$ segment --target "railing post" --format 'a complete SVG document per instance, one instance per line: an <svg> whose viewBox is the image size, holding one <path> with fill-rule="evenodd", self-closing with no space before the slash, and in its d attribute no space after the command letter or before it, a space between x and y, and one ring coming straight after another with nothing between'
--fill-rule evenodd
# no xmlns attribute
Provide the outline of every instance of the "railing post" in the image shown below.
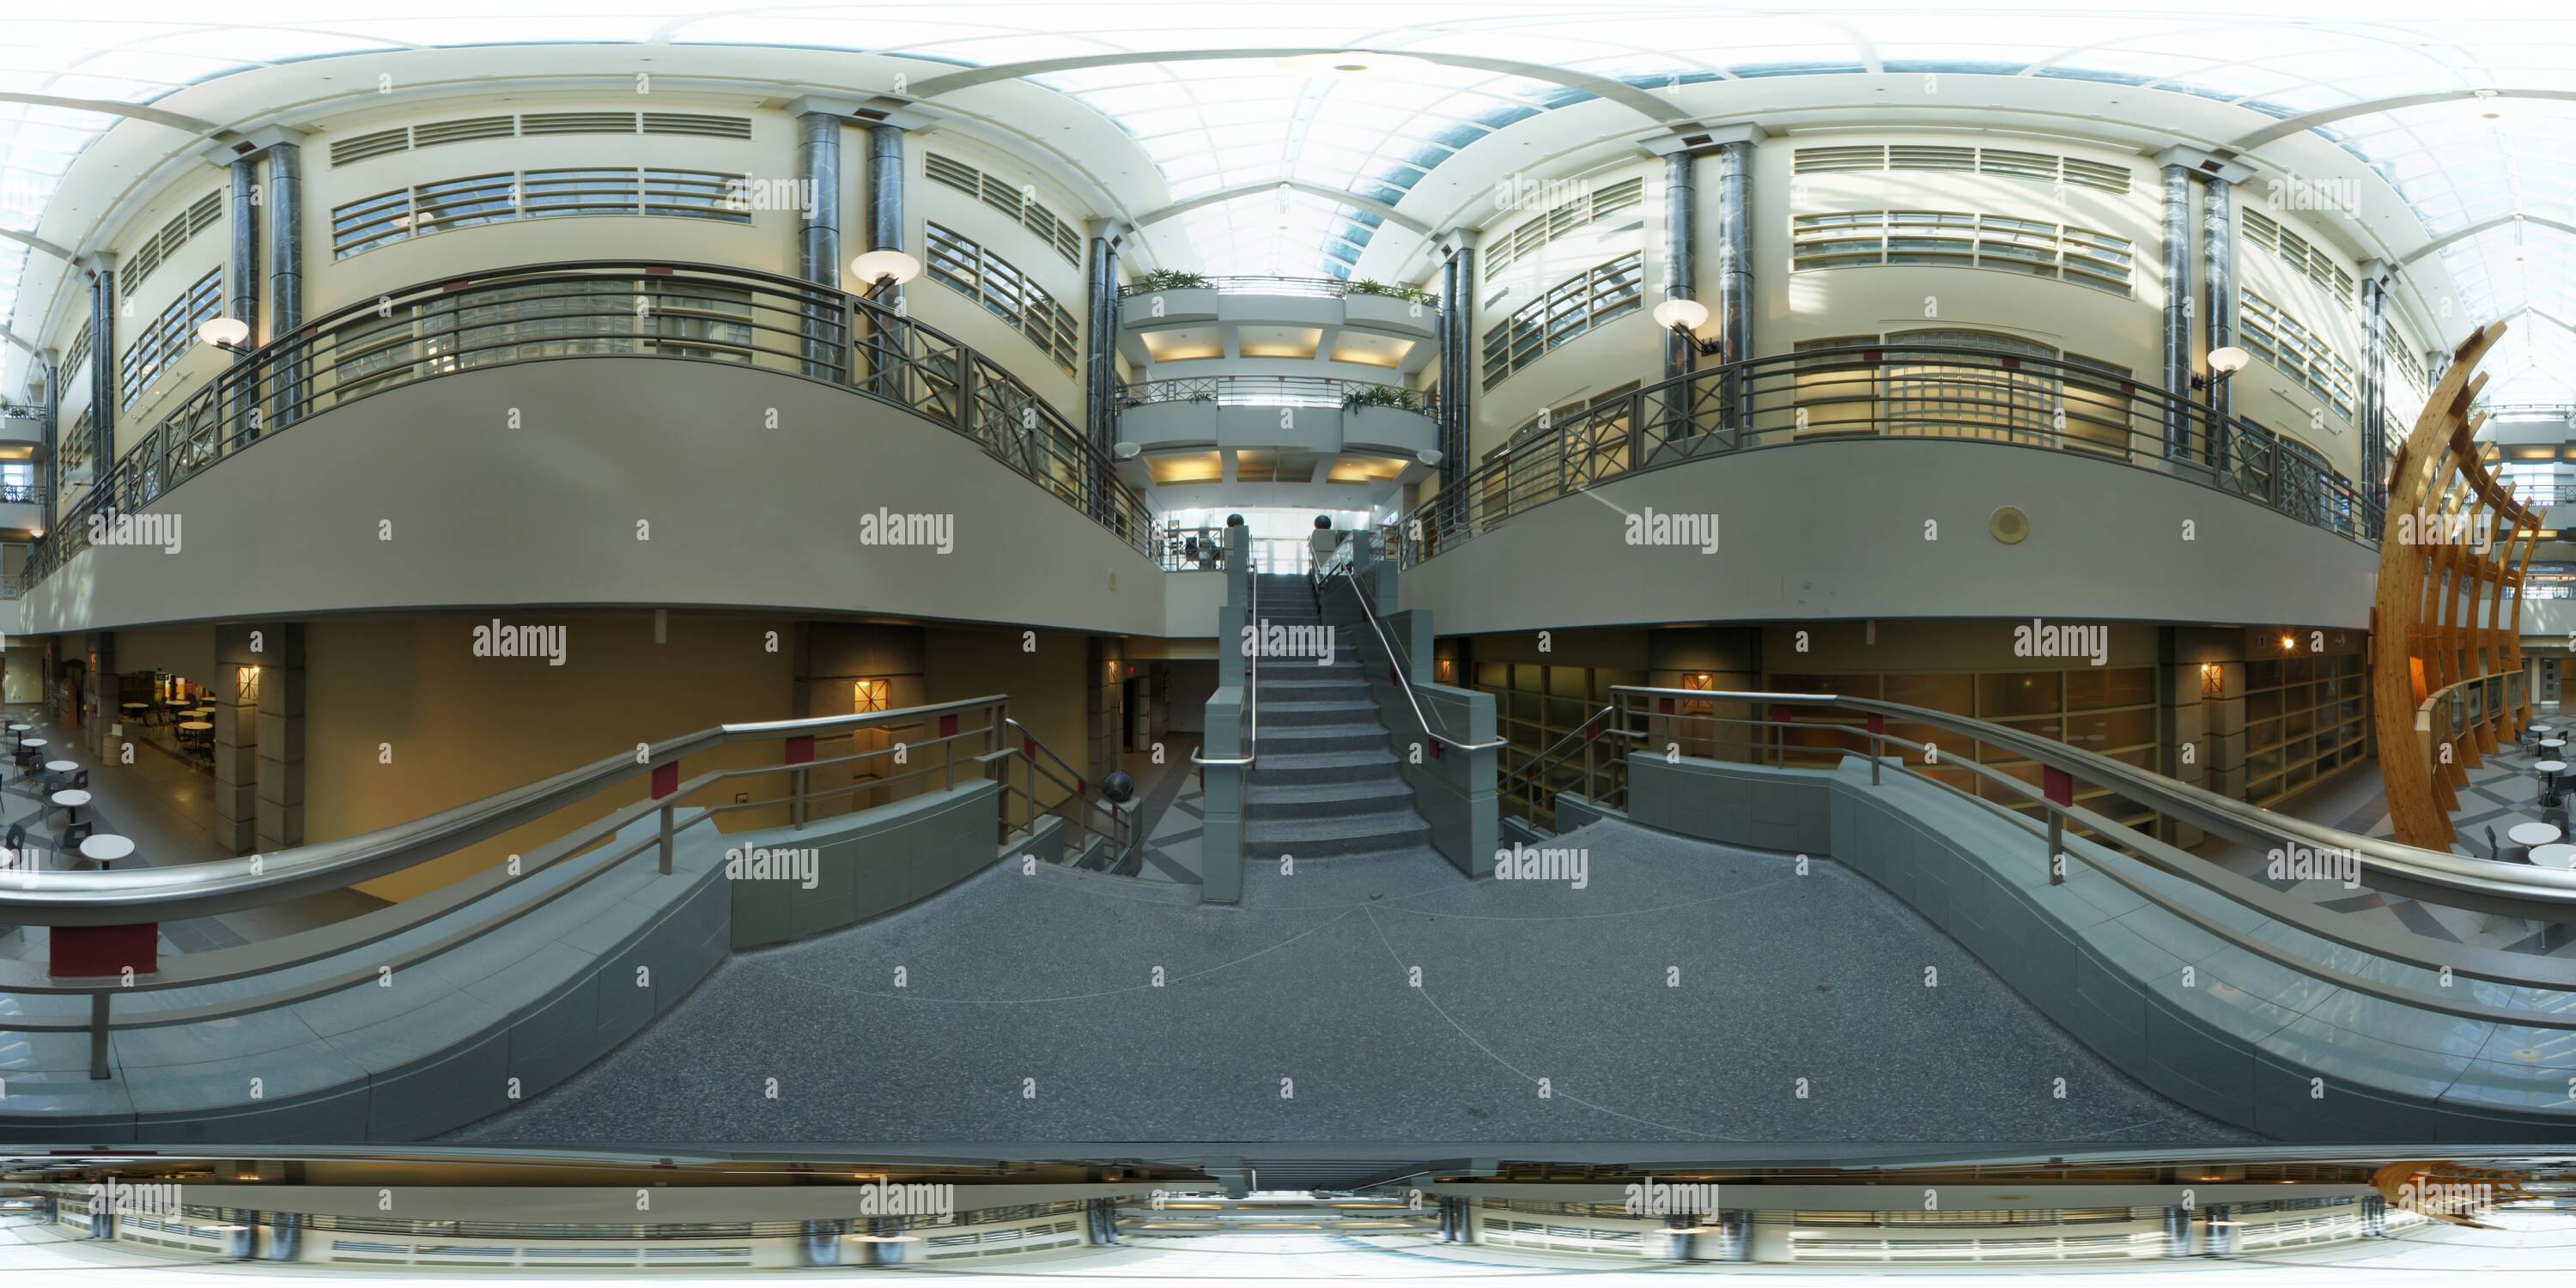
<svg viewBox="0 0 2576 1288"><path fill-rule="evenodd" d="M784 751L784 763L794 767L791 772L791 827L800 831L806 822L808 806L808 769L802 768L816 757L816 738L812 735L801 735L787 738Z"/></svg>
<svg viewBox="0 0 2576 1288"><path fill-rule="evenodd" d="M1871 781L1873 786L1880 785L1882 780L1883 754L1883 736L1886 730L1886 721L1883 715L1873 713L1867 716L1867 728L1872 737L1867 740L1871 769Z"/></svg>
<svg viewBox="0 0 2576 1288"><path fill-rule="evenodd" d="M90 1022L90 1068L89 1075L92 1080L104 1080L110 1077L109 1062L110 1040L110 992L104 989L91 993Z"/></svg>
<svg viewBox="0 0 2576 1288"><path fill-rule="evenodd" d="M673 874L675 854L674 825L674 803L669 800L677 791L678 763L673 761L654 766L652 773L652 798L664 802L659 809L659 872L664 875Z"/></svg>
<svg viewBox="0 0 2576 1288"><path fill-rule="evenodd" d="M2071 775L2065 771L2051 767L2043 767L2043 785L2046 798L2051 805L2047 860L2050 885L2063 884L2065 878L2064 809L2073 804L2073 785Z"/></svg>

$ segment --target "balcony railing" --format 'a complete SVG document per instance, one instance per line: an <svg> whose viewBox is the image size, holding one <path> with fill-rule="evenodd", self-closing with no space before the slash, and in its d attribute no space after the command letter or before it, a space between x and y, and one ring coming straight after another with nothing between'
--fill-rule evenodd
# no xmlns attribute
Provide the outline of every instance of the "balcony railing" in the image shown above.
<svg viewBox="0 0 2576 1288"><path fill-rule="evenodd" d="M28 590L86 546L89 515L103 508L132 511L312 415L431 378L528 362L595 356L662 358L743 366L812 379L905 409L977 442L988 454L1109 529L1141 554L1153 554L1153 523L1141 495L1116 481L1110 460L1093 449L1084 431L991 358L874 300L778 275L721 266L610 260L533 265L414 285L334 311L253 352L199 389L123 454L32 550L19 584Z"/></svg>
<svg viewBox="0 0 2576 1288"><path fill-rule="evenodd" d="M1129 284L1120 288L1121 299L1189 289L1212 289L1221 294L1301 296L1338 299L1353 296L1376 296L1404 301L1419 300L1428 311L1439 308L1439 296L1392 284L1376 285L1326 277L1231 275L1211 276L1186 284Z"/></svg>
<svg viewBox="0 0 2576 1288"><path fill-rule="evenodd" d="M2376 542L2382 518L2356 485L2256 423L2217 416L2208 407L2096 367L1953 346L1852 346L1768 357L1706 369L1595 402L1516 442L1408 513L1396 527L1405 567L1434 557L1520 513L1625 475L1740 451L1860 438L1972 440L2064 452L2157 471L2230 493L2360 543Z"/></svg>
<svg viewBox="0 0 2576 1288"><path fill-rule="evenodd" d="M44 498L44 490L41 484L0 484L0 504L41 504Z"/></svg>
<svg viewBox="0 0 2576 1288"><path fill-rule="evenodd" d="M1225 406L1296 407L1342 407L1356 405L1386 405L1427 413L1435 404L1427 395L1395 385L1313 376L1226 375L1170 379L1126 384L1119 389L1120 408L1159 403L1199 402ZM1354 399L1382 401L1355 404Z"/></svg>

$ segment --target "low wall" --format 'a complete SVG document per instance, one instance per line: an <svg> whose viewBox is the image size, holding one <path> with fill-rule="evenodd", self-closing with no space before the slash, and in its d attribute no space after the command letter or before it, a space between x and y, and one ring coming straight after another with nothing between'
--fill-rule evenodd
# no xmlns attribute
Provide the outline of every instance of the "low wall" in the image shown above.
<svg viewBox="0 0 2576 1288"><path fill-rule="evenodd" d="M2097 873L2092 863L2118 864L2210 921L2259 936L2308 958L2416 992L2508 1006L2518 991L2462 979L2451 993L2437 973L2330 944L2208 890L2070 836L2067 880L2049 884L2042 840L1949 790L1891 768L1874 787L1866 760L1849 756L1834 770L1804 770L1632 755L1630 819L1641 825L1728 844L1833 857L1909 903L2067 1031L2142 1084L2208 1117L2290 1141L2530 1141L2563 1137L2576 1117L2567 1089L2576 1067L2566 1034L2444 1016L2333 986L2226 943ZM2247 879L2218 871L2220 884Z"/></svg>

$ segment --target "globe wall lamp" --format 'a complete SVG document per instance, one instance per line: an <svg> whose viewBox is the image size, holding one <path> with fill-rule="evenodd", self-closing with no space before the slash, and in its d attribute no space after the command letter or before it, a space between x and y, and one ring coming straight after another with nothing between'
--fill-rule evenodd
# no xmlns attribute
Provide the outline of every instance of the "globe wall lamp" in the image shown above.
<svg viewBox="0 0 2576 1288"><path fill-rule="evenodd" d="M1703 339L1696 335L1696 329L1705 324L1709 316L1709 308L1695 300L1684 298L1663 300L1651 313L1658 326L1675 332L1701 356L1712 356L1720 351L1721 341L1717 339Z"/></svg>
<svg viewBox="0 0 2576 1288"><path fill-rule="evenodd" d="M198 338L205 343L230 351L236 351L249 336L251 328L241 319L219 316L200 323L197 329Z"/></svg>
<svg viewBox="0 0 2576 1288"><path fill-rule="evenodd" d="M870 289L876 289L887 285L900 286L918 277L922 270L922 263L916 258L897 249L881 248L862 253L852 261L851 268L854 277Z"/></svg>

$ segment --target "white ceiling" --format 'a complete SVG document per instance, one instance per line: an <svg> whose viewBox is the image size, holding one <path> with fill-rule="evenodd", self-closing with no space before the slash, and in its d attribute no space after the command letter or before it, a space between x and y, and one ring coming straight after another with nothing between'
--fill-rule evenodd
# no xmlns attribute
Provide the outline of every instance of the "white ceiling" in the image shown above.
<svg viewBox="0 0 2576 1288"><path fill-rule="evenodd" d="M1702 3L1327 2L1248 10L1203 3L704 4L681 0L445 0L406 12L403 0L243 0L229 5L121 0L112 5L0 16L0 93L142 105L234 72L333 56L461 46L548 43L693 46L768 45L892 55L968 68L1057 59L1221 50L1368 49L1484 64L1409 63L1386 75L1340 76L1288 70L1277 56L1153 61L1032 72L1028 81L1074 97L1120 126L1158 170L1172 200L1293 177L1398 205L1451 156L1522 121L1600 96L1558 83L1566 74L1608 78L1655 95L1729 82L1885 74L2090 81L2236 106L2251 124L2411 95L2459 95L2479 89L2576 93L2576 26L2562 3L2496 2L2474 8L2365 0L2105 11L2059 0L1983 0L1972 9L1823 0L1719 12ZM2432 238L2517 212L2576 225L2576 102L2457 98L2352 115L2317 131L2393 185ZM2491 362L2494 402L2576 401L2576 284L2567 232L2510 221L2438 251L2466 318L2516 317L2514 332ZM1377 215L1325 198L1263 189L1170 220L1206 271L1347 276L1381 226ZM0 227L34 231L72 161L119 118L58 103L0 102ZM14 315L28 249L0 240L0 314Z"/></svg>

